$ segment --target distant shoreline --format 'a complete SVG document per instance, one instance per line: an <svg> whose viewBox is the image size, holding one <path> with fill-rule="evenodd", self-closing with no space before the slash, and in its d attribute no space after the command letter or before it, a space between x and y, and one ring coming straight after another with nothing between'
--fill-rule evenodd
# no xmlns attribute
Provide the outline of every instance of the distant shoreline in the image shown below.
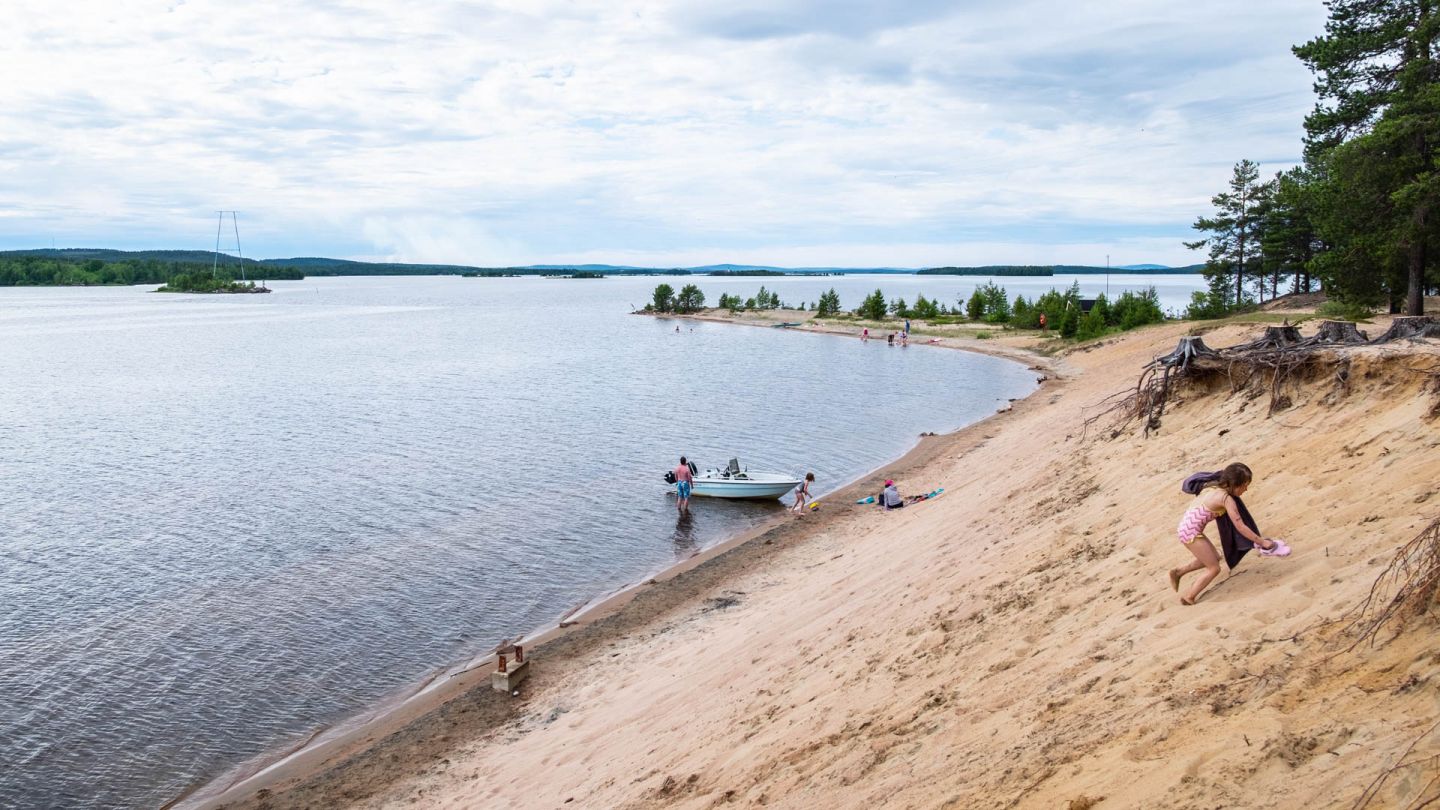
<svg viewBox="0 0 1440 810"><path fill-rule="evenodd" d="M568 275L582 273L604 276L691 276L744 277L748 276L951 275L982 277L1080 275L1196 275L1204 265L1173 267L1138 265L1111 268L1082 265L996 265L924 267L787 267L735 264L719 264L669 268L602 264L540 264L492 267L449 264L359 261L326 257L300 257L265 259L246 259L212 251L178 250L127 251L97 248L48 248L0 251L0 286L95 286L97 282L27 280L17 272L16 279L7 281L6 265L50 261L76 267L87 265L90 272L99 272L107 266L135 270L140 263L156 263L247 268L254 275L273 279L324 276L461 276L498 277Z"/></svg>

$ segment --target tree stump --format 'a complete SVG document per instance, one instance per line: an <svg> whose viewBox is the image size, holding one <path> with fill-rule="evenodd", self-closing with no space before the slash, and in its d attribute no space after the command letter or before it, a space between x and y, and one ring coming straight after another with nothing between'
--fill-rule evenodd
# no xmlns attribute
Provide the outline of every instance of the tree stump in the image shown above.
<svg viewBox="0 0 1440 810"><path fill-rule="evenodd" d="M1347 321L1328 321L1323 321L1317 334L1311 337L1307 342L1314 344L1351 344L1364 343L1368 340L1364 333L1360 332L1355 323Z"/></svg>
<svg viewBox="0 0 1440 810"><path fill-rule="evenodd" d="M1211 357L1218 356L1217 352L1205 345L1202 338L1198 336L1188 336L1180 338L1176 348L1167 355L1158 358L1153 362L1167 368L1179 367L1183 369L1196 359L1200 357Z"/></svg>
<svg viewBox="0 0 1440 810"><path fill-rule="evenodd" d="M1266 327L1265 332L1257 345L1264 347L1282 348L1299 343L1301 339L1298 327L1290 325Z"/></svg>
<svg viewBox="0 0 1440 810"><path fill-rule="evenodd" d="M1395 340L1409 338L1440 337L1440 323L1430 316L1410 316L1408 317L1396 317L1387 331L1376 339L1374 343L1383 343Z"/></svg>

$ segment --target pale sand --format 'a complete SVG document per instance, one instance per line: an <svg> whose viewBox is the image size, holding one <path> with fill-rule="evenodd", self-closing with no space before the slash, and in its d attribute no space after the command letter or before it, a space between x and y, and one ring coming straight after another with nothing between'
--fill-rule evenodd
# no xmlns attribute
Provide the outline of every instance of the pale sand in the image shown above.
<svg viewBox="0 0 1440 810"><path fill-rule="evenodd" d="M1369 350L1353 366L1348 394L1320 381L1298 391L1295 406L1267 419L1265 398L1189 391L1151 439L1079 429L1099 401L1133 383L1145 361L1170 349L1191 324L1152 327L1071 353L1057 377L1007 413L930 444L888 472L910 493L945 486L940 499L889 513L851 503L873 480L826 499L823 509L658 585L640 589L631 604L535 651L535 674L517 699L475 689L388 738L354 740L364 753L315 777L304 772L338 761L337 755L273 774L275 792L239 801L236 807L706 807L726 803L788 807L1066 807L1070 801L1105 796L1099 807L1347 807L1440 716L1440 660L1432 617L1384 644L1336 654L1337 627L1316 628L1360 602L1391 555L1440 513L1440 424L1434 380L1407 370L1440 363L1438 348ZM1185 474L1244 459L1258 476L1246 499L1265 532L1287 537L1296 550L1289 560L1248 558L1192 607L1181 607L1165 573L1190 558L1173 534L1188 499L1177 490ZM1439 773L1440 731L1418 743L1372 807L1404 807ZM1204 336L1212 347L1249 341L1257 326L1225 326Z"/></svg>

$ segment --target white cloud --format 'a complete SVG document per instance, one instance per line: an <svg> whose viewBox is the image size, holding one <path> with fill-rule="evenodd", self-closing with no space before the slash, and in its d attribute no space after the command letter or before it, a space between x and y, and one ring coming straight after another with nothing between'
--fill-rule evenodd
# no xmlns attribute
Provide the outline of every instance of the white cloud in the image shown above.
<svg viewBox="0 0 1440 810"><path fill-rule="evenodd" d="M917 264L1086 259L1073 253L1152 251L1125 261L1190 262L1179 241L1239 158L1281 161L1299 156L1300 119L1311 105L1308 76L1288 48L1320 32L1325 10L1316 0L1195 4L1125 0L1097 9L1051 0L1030 0L992 9L926 0L903 4L790 0L762 4L658 3L649 0L455 3L400 7L374 0L225 5L211 0L48 3L20 0L0 63L0 207L0 247L72 244L172 247L205 246L214 208L240 209L246 243L260 256L317 254L490 264L576 260L691 263L686 257L777 264Z"/></svg>

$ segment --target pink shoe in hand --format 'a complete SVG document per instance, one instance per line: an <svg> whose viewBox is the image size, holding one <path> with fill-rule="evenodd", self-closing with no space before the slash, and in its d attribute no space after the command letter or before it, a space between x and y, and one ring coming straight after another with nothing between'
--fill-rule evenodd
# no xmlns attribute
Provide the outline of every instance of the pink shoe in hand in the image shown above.
<svg viewBox="0 0 1440 810"><path fill-rule="evenodd" d="M1260 555L1264 556L1285 557L1290 555L1292 549L1282 539L1276 538L1269 538L1273 543L1272 547L1268 549L1262 548L1258 549Z"/></svg>

